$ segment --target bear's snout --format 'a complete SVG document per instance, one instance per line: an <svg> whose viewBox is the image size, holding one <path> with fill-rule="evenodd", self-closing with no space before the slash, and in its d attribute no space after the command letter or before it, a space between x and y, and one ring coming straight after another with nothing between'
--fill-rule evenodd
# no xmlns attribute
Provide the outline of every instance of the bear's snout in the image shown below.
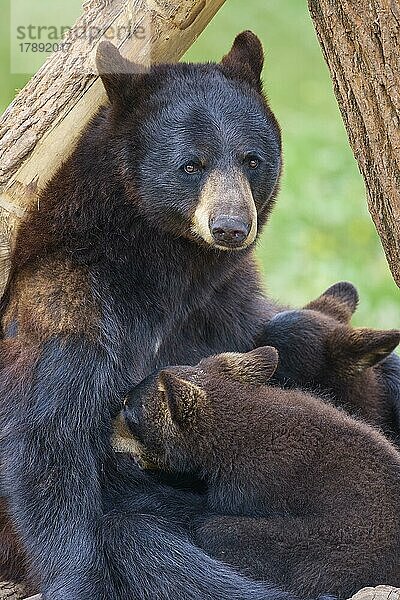
<svg viewBox="0 0 400 600"><path fill-rule="evenodd" d="M244 222L241 218L223 215L210 221L210 230L213 238L219 245L223 245L229 247L239 247L243 245L249 234L252 224Z"/></svg>

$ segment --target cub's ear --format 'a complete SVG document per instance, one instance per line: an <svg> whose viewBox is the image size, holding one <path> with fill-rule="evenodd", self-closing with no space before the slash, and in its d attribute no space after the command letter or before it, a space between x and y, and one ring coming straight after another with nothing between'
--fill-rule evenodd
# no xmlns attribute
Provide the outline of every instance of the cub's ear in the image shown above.
<svg viewBox="0 0 400 600"><path fill-rule="evenodd" d="M262 89L261 74L264 62L264 53L262 45L258 37L250 31L244 31L235 38L233 45L229 53L223 57L221 63L228 75L233 78L246 80L259 91Z"/></svg>
<svg viewBox="0 0 400 600"><path fill-rule="evenodd" d="M198 412L206 398L205 392L198 386L176 375L173 371L164 370L159 373L158 389L164 394L171 420L181 428L186 428L195 422Z"/></svg>
<svg viewBox="0 0 400 600"><path fill-rule="evenodd" d="M110 41L101 41L97 48L96 55L96 65L100 78L101 78L109 99L112 104L119 103L125 103L132 99L133 94L138 88L144 75L144 71L143 67L128 60L122 56L117 48Z"/></svg>
<svg viewBox="0 0 400 600"><path fill-rule="evenodd" d="M327 346L328 354L335 365L338 372L346 375L359 373L381 361L394 351L400 342L400 331L396 330L378 330L363 328L351 329L345 326L340 326L329 337Z"/></svg>
<svg viewBox="0 0 400 600"><path fill-rule="evenodd" d="M227 353L221 354L215 357L217 361L219 373L223 374L230 378L241 383L246 383L256 385L263 385L267 383L276 370L278 363L278 351L274 348L270 346L263 346L244 354L236 353Z"/></svg>
<svg viewBox="0 0 400 600"><path fill-rule="evenodd" d="M349 323L355 311L358 304L359 298L357 290L354 285L349 282L343 281L335 284L328 288L320 297L306 305L304 309L316 310L334 318L343 323Z"/></svg>

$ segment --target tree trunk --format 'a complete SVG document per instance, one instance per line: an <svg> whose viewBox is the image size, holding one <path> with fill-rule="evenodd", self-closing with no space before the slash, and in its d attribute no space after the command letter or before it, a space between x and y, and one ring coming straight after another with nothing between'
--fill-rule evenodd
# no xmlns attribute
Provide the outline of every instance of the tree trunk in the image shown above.
<svg viewBox="0 0 400 600"><path fill-rule="evenodd" d="M389 265L396 283L400 288L400 3L396 0L308 0L310 11L321 46L332 77L335 92L353 151L366 184L368 206L384 248Z"/></svg>
<svg viewBox="0 0 400 600"><path fill-rule="evenodd" d="M7 279L11 246L20 219L30 207L41 208L36 206L38 193L72 151L84 128L106 98L103 88L94 68L94 52L99 40L112 29L127 32L120 39L114 42L121 50L123 54L139 63L175 62L184 54L222 5L225 0L111 0L85 0L83 7L83 13L74 27L98 28L102 35L96 39L77 38L71 42L67 55L63 52L54 53L15 99L0 119L0 296ZM135 31L135 27L143 27L145 32L143 36L129 35L129 31Z"/></svg>

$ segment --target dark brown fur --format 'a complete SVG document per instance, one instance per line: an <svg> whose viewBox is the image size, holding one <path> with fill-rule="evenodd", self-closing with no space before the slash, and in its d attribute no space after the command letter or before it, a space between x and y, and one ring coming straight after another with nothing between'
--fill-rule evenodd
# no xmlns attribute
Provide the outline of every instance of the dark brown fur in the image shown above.
<svg viewBox="0 0 400 600"><path fill-rule="evenodd" d="M99 319L99 311L95 303L88 282L88 277L84 268L78 268L66 259L60 258L55 258L50 261L46 259L40 259L36 265L23 267L11 282L9 291L11 299L4 316L3 325L6 330L18 323L17 337L22 337L25 343L43 342L52 335L63 336L85 334L95 338Z"/></svg>
<svg viewBox="0 0 400 600"><path fill-rule="evenodd" d="M281 312L266 325L263 341L279 348L279 362L275 379L287 385L302 386L318 392L338 406L344 407L353 415L362 417L370 423L379 427L393 437L397 437L400 432L383 376L380 363L396 348L400 341L400 330L378 330L351 327L350 321L358 303L358 294L353 285L347 282L340 282L327 289L320 297L306 305L304 309Z"/></svg>
<svg viewBox="0 0 400 600"><path fill-rule="evenodd" d="M124 415L134 437L132 449L145 467L154 465L175 472L199 472L208 483L208 516L199 515L195 539L206 551L258 579L273 579L302 597L313 597L326 591L346 599L362 587L383 584L400 585L400 455L387 439L371 427L313 396L297 390L286 390L265 385L276 367L278 359L276 349L266 347L244 354L226 354L202 360L197 367L175 367L164 370L132 393Z"/></svg>
<svg viewBox="0 0 400 600"><path fill-rule="evenodd" d="M4 499L0 498L0 581L11 581L17 583L24 584L24 595L29 596L35 592L36 587L26 585L26 571L27 573L26 556L22 549L18 535L14 529L8 516L8 508Z"/></svg>
<svg viewBox="0 0 400 600"><path fill-rule="evenodd" d="M7 581L12 580L18 582L24 580L25 574L25 557L22 551L15 531L8 517L7 505L4 499L0 498L0 563L1 567L0 572L0 577L2 581Z"/></svg>

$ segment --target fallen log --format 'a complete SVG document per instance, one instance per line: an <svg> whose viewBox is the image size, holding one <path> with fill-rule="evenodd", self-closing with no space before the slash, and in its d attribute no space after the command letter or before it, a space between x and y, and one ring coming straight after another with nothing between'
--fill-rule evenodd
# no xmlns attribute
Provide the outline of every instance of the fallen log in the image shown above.
<svg viewBox="0 0 400 600"><path fill-rule="evenodd" d="M400 588L395 588L390 586L380 585L382 586L364 588L354 595L351 600L400 600Z"/></svg>
<svg viewBox="0 0 400 600"><path fill-rule="evenodd" d="M21 600L27 597L26 595L27 593L25 586L11 582L3 581L5 582L0 582L0 600ZM37 597L30 598L30 600L39 600L41 596Z"/></svg>

